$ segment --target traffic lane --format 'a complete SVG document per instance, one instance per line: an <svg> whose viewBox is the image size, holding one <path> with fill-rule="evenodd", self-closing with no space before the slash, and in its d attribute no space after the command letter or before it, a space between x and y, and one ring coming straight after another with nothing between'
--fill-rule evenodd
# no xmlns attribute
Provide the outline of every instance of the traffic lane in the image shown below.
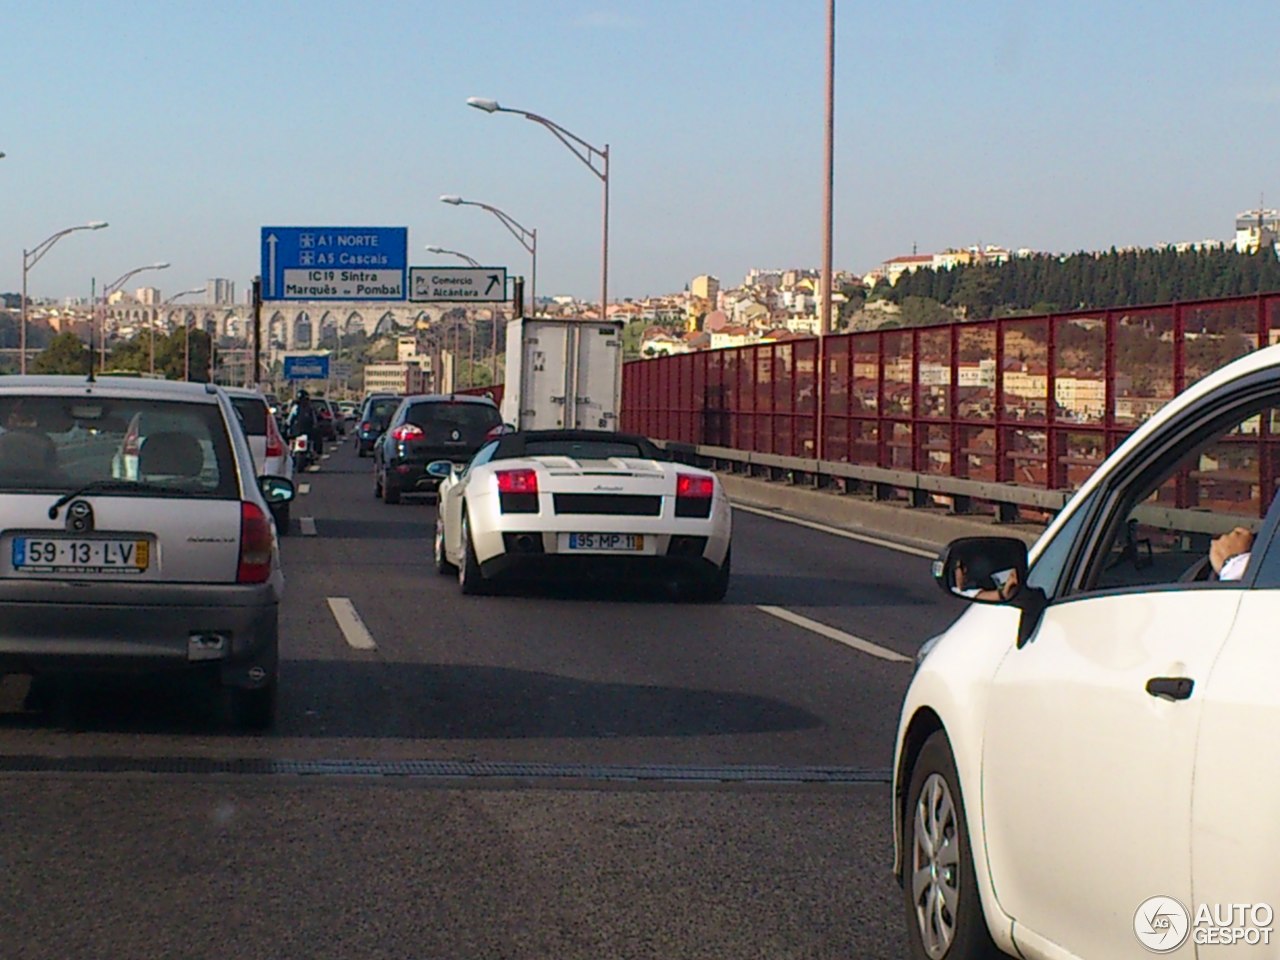
<svg viewBox="0 0 1280 960"><path fill-rule="evenodd" d="M388 506L372 498L372 473L351 456L315 486L318 538L306 548L331 551L346 564L377 563L378 579L346 577L343 587L377 644L376 661L395 664L386 670L343 668L367 693L360 716L343 707L344 687L319 677L307 685L322 718L319 736L379 736L392 751L406 736L430 757L453 759L500 758L548 762L794 764L887 767L909 666L858 655L829 640L761 613L756 604L784 597L755 591L764 576L735 579L723 604L680 604L661 588L608 586L522 587L495 597L462 597L453 577L439 577L427 561L436 508L430 497ZM336 563L316 572L317 585L342 565ZM757 525L749 525L736 542L751 541Z"/></svg>
<svg viewBox="0 0 1280 960"><path fill-rule="evenodd" d="M782 607L913 658L923 642L945 630L966 607L966 602L947 597L933 582L930 559L899 549L860 541L740 510L734 512L734 577L742 597L758 604Z"/></svg>
<svg viewBox="0 0 1280 960"><path fill-rule="evenodd" d="M424 499L392 507L374 500L371 466L347 446L325 460L295 504L294 520L315 519L318 537L293 536L281 541L288 586L281 621L281 710L270 737L246 737L208 725L179 686L81 692L72 723L40 715L0 716L0 750L7 754L346 757L527 760L586 763L660 763L888 766L896 718L908 668L854 653L825 638L760 613L755 602L789 598L753 592L751 573L733 585L726 604L675 605L660 591L631 591L619 599L607 590L529 591L511 597L463 598L450 578L437 577L427 559L435 505ZM349 598L373 635L375 650L355 650L345 640L327 604L329 598ZM738 536L752 566L752 524ZM785 565L785 554L763 554Z"/></svg>
<svg viewBox="0 0 1280 960"><path fill-rule="evenodd" d="M640 957L722 958L728 956L898 958L904 952L899 890L891 879L887 788L699 789L448 789L366 782L338 784L243 778L208 781L95 776L43 778L0 777L7 802L6 829L0 839L0 906L5 912L5 956L29 959L86 956L224 956L230 930L238 958L316 955L363 960L367 956Z"/></svg>

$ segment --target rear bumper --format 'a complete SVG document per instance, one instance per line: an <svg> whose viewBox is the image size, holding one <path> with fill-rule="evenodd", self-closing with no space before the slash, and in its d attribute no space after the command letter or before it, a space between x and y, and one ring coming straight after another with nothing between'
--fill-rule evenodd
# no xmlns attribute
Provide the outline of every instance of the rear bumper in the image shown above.
<svg viewBox="0 0 1280 960"><path fill-rule="evenodd" d="M481 563L481 570L486 579L599 582L665 582L670 581L711 580L721 569L711 561L698 557L650 556L624 557L598 554L582 555L504 553Z"/></svg>
<svg viewBox="0 0 1280 960"><path fill-rule="evenodd" d="M426 471L428 460L407 460L396 458L389 461L386 470L388 479L403 493L409 494L418 493L433 493L437 491L441 482L440 478L429 475ZM433 459L448 459L447 456ZM465 463L467 461L453 461Z"/></svg>
<svg viewBox="0 0 1280 960"><path fill-rule="evenodd" d="M183 668L220 669L224 682L246 687L262 685L275 675L278 657L278 601L271 586L206 586L151 584L124 586L32 583L0 584L0 672L90 671L135 672Z"/></svg>

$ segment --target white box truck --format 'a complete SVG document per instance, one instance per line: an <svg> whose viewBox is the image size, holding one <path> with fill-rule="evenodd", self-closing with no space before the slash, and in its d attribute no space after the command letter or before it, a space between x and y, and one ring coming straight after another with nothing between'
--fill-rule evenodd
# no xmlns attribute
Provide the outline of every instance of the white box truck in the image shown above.
<svg viewBox="0 0 1280 960"><path fill-rule="evenodd" d="M505 382L502 406L503 420L520 430L569 429L617 430L620 411L623 345L623 322L539 317L526 317L509 320L507 328Z"/></svg>

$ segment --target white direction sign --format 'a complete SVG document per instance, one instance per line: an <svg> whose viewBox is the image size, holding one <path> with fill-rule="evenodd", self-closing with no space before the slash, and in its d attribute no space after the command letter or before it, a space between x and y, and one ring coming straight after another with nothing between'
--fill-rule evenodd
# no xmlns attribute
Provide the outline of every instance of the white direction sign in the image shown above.
<svg viewBox="0 0 1280 960"><path fill-rule="evenodd" d="M507 272L505 267L476 267L427 266L409 268L409 300L413 302L502 302L507 300Z"/></svg>

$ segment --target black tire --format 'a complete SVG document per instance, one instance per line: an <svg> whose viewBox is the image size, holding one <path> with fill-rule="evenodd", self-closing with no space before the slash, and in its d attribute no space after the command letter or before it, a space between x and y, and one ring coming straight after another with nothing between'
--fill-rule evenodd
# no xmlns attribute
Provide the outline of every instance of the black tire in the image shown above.
<svg viewBox="0 0 1280 960"><path fill-rule="evenodd" d="M993 944L985 919L976 882L963 797L950 744L944 731L936 731L925 741L911 772L903 823L903 889L910 956L919 960L994 960L1004 956ZM916 819L924 795L924 819L935 827L938 855L930 860L924 850L916 850ZM927 905L934 900L929 894L944 886L950 889L958 905L953 913L942 907L932 917ZM935 947L932 951L925 945L926 936ZM950 940L947 944L943 929L949 929ZM914 875L921 873L919 890ZM930 873L930 863L938 869Z"/></svg>
<svg viewBox="0 0 1280 960"><path fill-rule="evenodd" d="M368 454L364 446L357 441L357 458L365 458Z"/></svg>
<svg viewBox="0 0 1280 960"><path fill-rule="evenodd" d="M390 474L384 474L381 485L382 491L382 498L384 502L389 505L394 505L400 503L401 499L401 492L399 486L393 482Z"/></svg>
<svg viewBox="0 0 1280 960"><path fill-rule="evenodd" d="M444 548L443 521L437 518L435 533L433 537L433 555L434 567L439 575L448 575L457 573L457 568L447 560Z"/></svg>
<svg viewBox="0 0 1280 960"><path fill-rule="evenodd" d="M286 503L282 506L275 508L273 511L278 537L286 537L289 533L291 515L291 505Z"/></svg>
<svg viewBox="0 0 1280 960"><path fill-rule="evenodd" d="M731 552L726 552L724 563L712 576L696 575L679 586L679 598L690 602L707 603L721 602L726 596L731 576Z"/></svg>
<svg viewBox="0 0 1280 960"><path fill-rule="evenodd" d="M462 594L476 596L491 593L491 585L485 580L479 563L475 556L468 518L465 512L462 517L462 524L460 534L462 555L457 569L459 586Z"/></svg>
<svg viewBox="0 0 1280 960"><path fill-rule="evenodd" d="M256 731L262 731L271 727L275 721L278 697L278 681L274 676L266 685L254 688L223 687L225 715L230 725L240 729Z"/></svg>
<svg viewBox="0 0 1280 960"><path fill-rule="evenodd" d="M383 486L380 472L379 472L375 464L374 477L374 498L381 499L383 495Z"/></svg>

